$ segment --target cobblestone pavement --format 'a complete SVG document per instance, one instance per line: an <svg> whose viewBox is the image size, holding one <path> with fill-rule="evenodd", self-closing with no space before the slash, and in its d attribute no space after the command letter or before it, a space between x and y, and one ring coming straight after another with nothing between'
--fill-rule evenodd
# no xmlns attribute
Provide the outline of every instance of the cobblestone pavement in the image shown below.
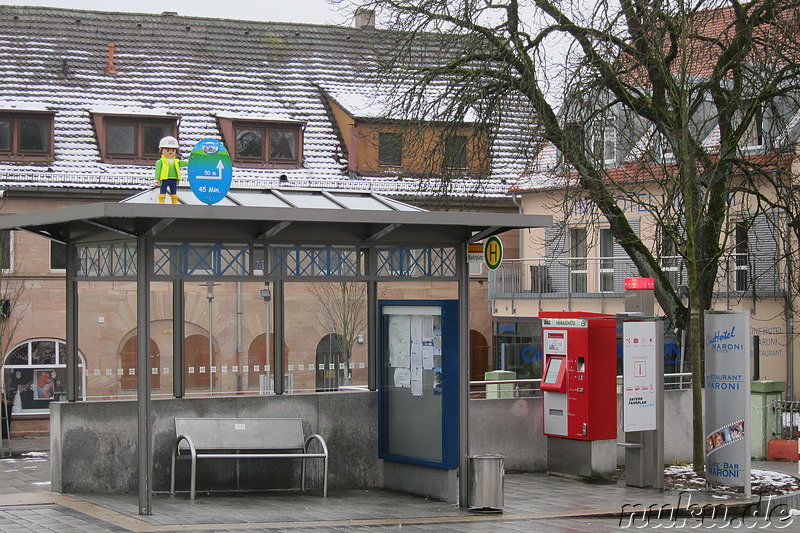
<svg viewBox="0 0 800 533"><path fill-rule="evenodd" d="M503 513L484 514L437 501L385 490L330 490L326 499L316 492L200 493L194 502L182 493L174 497L161 493L153 495L151 516L138 515L138 496L101 494L67 495L50 492L48 455L44 450L0 459L0 532L86 532L132 532L136 533L268 531L281 532L466 532L585 532L648 528L695 529L713 524L647 516L647 521L630 521L631 512L619 519L624 505L671 506L686 505L686 494L625 487L617 484L592 484L539 474L506 474ZM691 502L701 506L708 503L741 508L750 502L742 497L693 491ZM797 475L797 463L754 462L753 467ZM789 526L787 530L797 529L792 516L782 521L753 523L758 528ZM717 527L732 516L725 518L717 517Z"/></svg>

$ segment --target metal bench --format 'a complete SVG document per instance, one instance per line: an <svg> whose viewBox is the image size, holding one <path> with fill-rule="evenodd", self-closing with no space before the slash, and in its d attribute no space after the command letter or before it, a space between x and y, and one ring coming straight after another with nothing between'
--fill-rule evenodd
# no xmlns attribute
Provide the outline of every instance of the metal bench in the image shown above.
<svg viewBox="0 0 800 533"><path fill-rule="evenodd" d="M324 459L323 480L323 497L327 496L328 451L324 439L319 435L313 434L305 438L301 419L285 418L175 418L176 440L172 452L172 461L170 494L175 495L175 477L176 461L178 457L191 457L190 499L195 499L196 476L197 459L261 459L298 458L302 460L301 479L301 490L305 490L306 459L313 458ZM314 441L318 442L323 451L316 453L309 452L309 446Z"/></svg>

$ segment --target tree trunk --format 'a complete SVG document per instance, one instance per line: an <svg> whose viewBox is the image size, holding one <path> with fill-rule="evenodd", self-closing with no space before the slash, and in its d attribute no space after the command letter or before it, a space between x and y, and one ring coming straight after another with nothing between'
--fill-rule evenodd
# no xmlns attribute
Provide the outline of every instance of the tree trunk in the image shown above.
<svg viewBox="0 0 800 533"><path fill-rule="evenodd" d="M692 394L693 432L693 466L695 471L704 471L705 459L705 445L703 415L703 356L702 344L703 334L703 311L699 306L691 304L687 341L687 349L691 355L692 373ZM692 303L698 301L697 299L692 299Z"/></svg>

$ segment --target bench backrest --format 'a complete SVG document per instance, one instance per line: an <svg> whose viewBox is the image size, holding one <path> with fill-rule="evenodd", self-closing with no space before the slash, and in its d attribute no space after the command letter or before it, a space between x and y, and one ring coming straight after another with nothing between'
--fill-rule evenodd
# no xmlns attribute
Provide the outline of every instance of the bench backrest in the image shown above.
<svg viewBox="0 0 800 533"><path fill-rule="evenodd" d="M281 418L175 418L176 436L187 435L192 439L197 449L212 449L289 450L304 449L304 433L301 419ZM188 447L183 441L180 448Z"/></svg>

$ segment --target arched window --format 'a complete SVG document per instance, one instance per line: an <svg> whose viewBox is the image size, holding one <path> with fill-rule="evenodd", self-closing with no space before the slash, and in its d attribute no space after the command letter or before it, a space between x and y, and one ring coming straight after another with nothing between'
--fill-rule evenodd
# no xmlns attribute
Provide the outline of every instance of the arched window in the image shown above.
<svg viewBox="0 0 800 533"><path fill-rule="evenodd" d="M247 381L248 385L247 390L252 391L257 391L262 394L271 393L274 389L269 370L274 352L275 335L271 332L270 336L271 342L269 352L269 361L267 358L267 351L265 342L266 334L261 334L255 337L249 346L248 351L246 368L242 370L247 373ZM284 392L291 392L293 388L292 374L284 374ZM289 349L286 343L283 344L284 356L288 358L289 353Z"/></svg>
<svg viewBox="0 0 800 533"><path fill-rule="evenodd" d="M255 391L265 392L268 388L262 376L268 376L267 348L265 343L266 335L262 334L256 337L251 343L248 350L248 368L247 376L248 390ZM270 345L270 359L274 351L274 344ZM271 341L274 342L274 335L271 334Z"/></svg>
<svg viewBox="0 0 800 533"><path fill-rule="evenodd" d="M204 389L209 390L211 387L211 366L218 366L219 356L218 350L215 345L213 352L213 358L209 358L209 339L207 335L196 334L185 337L185 372L184 376L186 389Z"/></svg>
<svg viewBox="0 0 800 533"><path fill-rule="evenodd" d="M489 347L485 337L479 332L475 330L469 330L469 337L470 361L470 381L481 381L485 379L485 374L489 369Z"/></svg>
<svg viewBox="0 0 800 533"><path fill-rule="evenodd" d="M48 413L50 402L61 398L66 392L66 344L63 340L51 339L33 339L14 346L8 353L4 359L2 368L4 389L7 396L13 403L12 413L18 414ZM85 388L85 378L83 370L85 363L83 356L79 353L79 384L78 396L82 398Z"/></svg>
<svg viewBox="0 0 800 533"><path fill-rule="evenodd" d="M342 348L343 340L341 336L335 333L330 333L323 337L319 342L316 349L316 387L317 391L331 391L338 390L340 386L345 384L349 371L347 363L345 360Z"/></svg>
<svg viewBox="0 0 800 533"><path fill-rule="evenodd" d="M137 337L133 336L126 341L121 351L120 357L123 374L120 378L120 387L123 389L137 389L137 350L138 342ZM157 343L152 339L150 339L150 355L151 377L151 389L160 389L160 350Z"/></svg>

